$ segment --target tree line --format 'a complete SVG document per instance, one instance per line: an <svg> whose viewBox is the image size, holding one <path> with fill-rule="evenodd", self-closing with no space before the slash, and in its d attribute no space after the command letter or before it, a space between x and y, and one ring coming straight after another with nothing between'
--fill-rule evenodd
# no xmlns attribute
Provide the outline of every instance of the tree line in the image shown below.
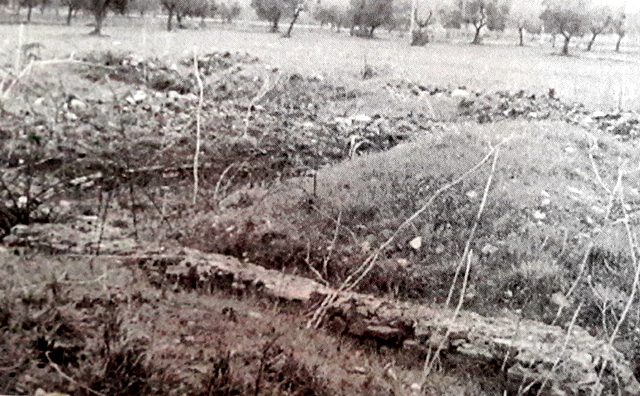
<svg viewBox="0 0 640 396"><path fill-rule="evenodd" d="M599 34L612 33L618 35L615 50L620 51L621 42L628 33L628 21L624 9L616 9L606 5L592 3L591 0L540 0L528 3L528 7L512 7L511 0L441 0L438 6L424 7L412 7L411 0L350 0L348 6L326 5L320 3L312 4L310 0L251 0L251 6L259 19L268 21L272 32L278 32L280 20L290 18L289 26L284 36L290 36L293 28L301 13L307 12L323 26L328 25L337 32L347 27L352 35L372 38L378 28L411 30L412 45L427 45L432 35L430 29L435 23L447 29L470 28L473 33L472 44L481 44L484 31L504 31L508 26L518 30L519 46L524 45L525 32L537 35L544 32L550 34L554 48L557 36L563 39L561 53L568 55L572 38L588 35L589 39L586 50L590 52ZM174 30L174 19L178 27L183 27L183 18L212 18L218 16L223 22L231 22L241 14L242 8L236 0L221 1L217 0L0 0L0 4L15 9L17 13L23 8L27 8L27 22L31 19L32 10L38 8L43 12L46 8L67 9L66 23L70 25L74 16L79 12L91 13L95 19L94 34L100 34L103 22L108 12L123 14L133 12L144 13L161 9L166 13L168 31Z"/></svg>
<svg viewBox="0 0 640 396"><path fill-rule="evenodd" d="M134 12L138 13L142 16L151 11L165 10L167 17L167 29L171 31L174 27L174 18L179 28L183 26L184 17L201 18L213 18L218 17L222 22L230 23L241 15L242 9L238 1L219 2L215 0L0 0L0 5L7 6L18 14L22 8L27 10L26 22L30 23L33 10L38 8L42 13L48 8L54 8L57 14L62 7L66 12L66 25L71 25L74 18L80 11L94 16L95 22L93 34L100 35L103 22L108 12L125 15Z"/></svg>
<svg viewBox="0 0 640 396"><path fill-rule="evenodd" d="M533 34L547 33L551 35L554 48L557 35L564 39L561 54L568 54L571 40L575 37L591 36L585 50L590 51L597 37L604 33L617 33L616 51L620 51L620 43L627 33L627 17L623 8L618 9L605 5L593 3L589 0L545 0L533 6L512 9L512 2L508 0L454 0L436 7L413 8L409 0L350 0L349 6L328 5L318 4L314 7L307 5L308 0L252 0L251 4L259 18L270 22L271 31L278 32L280 19L291 18L291 22L285 36L289 36L299 13L303 11L310 11L313 18L323 26L327 25L339 32L343 28L348 28L351 34L372 38L377 28L385 28L391 31L395 29L411 30L413 45L424 45L429 42L429 27L437 23L444 28L451 29L471 28L473 33L472 44L482 43L482 34L485 30L494 31L503 31L510 26L518 31L518 45L523 46L525 32Z"/></svg>

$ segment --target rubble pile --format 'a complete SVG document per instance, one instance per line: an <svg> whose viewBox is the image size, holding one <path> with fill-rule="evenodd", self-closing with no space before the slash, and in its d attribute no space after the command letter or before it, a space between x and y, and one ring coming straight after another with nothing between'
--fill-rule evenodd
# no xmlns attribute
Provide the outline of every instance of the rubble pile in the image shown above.
<svg viewBox="0 0 640 396"><path fill-rule="evenodd" d="M607 112L590 110L580 103L568 103L561 100L556 96L554 89L550 89L547 93L542 94L529 92L522 90L488 92L476 90L469 90L465 87L457 88L403 82L394 84L388 82L387 89L402 90L408 89L415 97L450 97L458 100L458 111L461 116L473 119L479 123L487 123L510 119L544 120L545 119L560 120L589 129L594 129L620 136L623 139L636 139L640 134L640 115L632 111L623 111L619 110Z"/></svg>

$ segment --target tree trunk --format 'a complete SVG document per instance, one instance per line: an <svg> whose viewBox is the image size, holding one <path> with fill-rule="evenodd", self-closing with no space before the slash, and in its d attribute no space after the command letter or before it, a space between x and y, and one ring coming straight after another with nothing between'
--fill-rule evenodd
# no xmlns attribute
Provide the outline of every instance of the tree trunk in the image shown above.
<svg viewBox="0 0 640 396"><path fill-rule="evenodd" d="M555 48L556 46L556 34L554 34L556 33L552 34L552 38L551 42L552 44L552 48Z"/></svg>
<svg viewBox="0 0 640 396"><path fill-rule="evenodd" d="M33 6L32 7L31 2L28 6L27 23L29 23L31 22L31 18Z"/></svg>
<svg viewBox="0 0 640 396"><path fill-rule="evenodd" d="M300 14L302 10L302 8L300 7L298 7L295 12L291 22L287 31L283 36L284 37L289 38L291 37L291 33L295 23Z"/></svg>
<svg viewBox="0 0 640 396"><path fill-rule="evenodd" d="M371 26L371 28L369 32L368 37L372 39L373 37L374 39L374 32L376 28L375 26Z"/></svg>
<svg viewBox="0 0 640 396"><path fill-rule="evenodd" d="M472 44L479 44L481 43L480 32L482 28L482 26L474 26L475 28L475 33L474 38L472 42Z"/></svg>
<svg viewBox="0 0 640 396"><path fill-rule="evenodd" d="M67 26L69 26L71 25L71 21L73 13L73 7L71 6L69 6L68 11L66 22Z"/></svg>
<svg viewBox="0 0 640 396"><path fill-rule="evenodd" d="M95 22L95 26L94 31L89 34L92 35L97 35L97 36L101 35L101 30L103 22L106 12L106 10L100 9L96 9L98 10L94 10Z"/></svg>
<svg viewBox="0 0 640 396"><path fill-rule="evenodd" d="M622 39L624 38L624 34L620 34L616 43L616 46L615 51L618 52L620 51L620 47Z"/></svg>
<svg viewBox="0 0 640 396"><path fill-rule="evenodd" d="M177 24L179 29L182 29L184 26L182 22L182 18L183 16L180 11L177 11L176 14L176 18Z"/></svg>
<svg viewBox="0 0 640 396"><path fill-rule="evenodd" d="M524 46L523 37L523 32L524 28L522 27L518 27L519 39L519 46Z"/></svg>
<svg viewBox="0 0 640 396"><path fill-rule="evenodd" d="M172 31L172 24L174 9L173 7L170 7L168 10L167 31Z"/></svg>
<svg viewBox="0 0 640 396"><path fill-rule="evenodd" d="M586 52L587 51L591 51L593 45L596 39L597 35L597 33L593 33L592 37L587 46Z"/></svg>
<svg viewBox="0 0 640 396"><path fill-rule="evenodd" d="M279 31L279 15L276 17L278 18L274 17L272 21L272 25L270 31L271 33L275 33Z"/></svg>
<svg viewBox="0 0 640 396"><path fill-rule="evenodd" d="M563 45L562 54L563 55L568 55L569 53L569 45L571 37L572 36L565 36L565 40Z"/></svg>

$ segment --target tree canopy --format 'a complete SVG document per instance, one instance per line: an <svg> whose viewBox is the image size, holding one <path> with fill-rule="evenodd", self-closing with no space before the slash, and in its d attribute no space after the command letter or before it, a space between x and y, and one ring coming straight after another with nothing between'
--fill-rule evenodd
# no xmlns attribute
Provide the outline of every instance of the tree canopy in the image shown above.
<svg viewBox="0 0 640 396"><path fill-rule="evenodd" d="M392 23L394 10L393 0L350 0L350 13L352 17L352 34L357 27L365 36L373 38L375 29L387 23Z"/></svg>
<svg viewBox="0 0 640 396"><path fill-rule="evenodd" d="M485 27L491 30L497 30L501 31L505 29L509 8L507 4L501 4L496 0L473 0L466 2L461 2L461 10L460 14L464 23L473 25L475 29L475 34L472 42L478 45L481 41L480 32Z"/></svg>
<svg viewBox="0 0 640 396"><path fill-rule="evenodd" d="M546 30L552 33L561 34L565 39L561 54L568 55L569 51L569 44L572 37L584 35L588 30L591 19L590 12L590 4L588 0L546 0L544 4L545 8L540 17L543 21Z"/></svg>
<svg viewBox="0 0 640 396"><path fill-rule="evenodd" d="M269 21L271 24L271 32L277 32L279 28L279 22L282 17L287 17L293 15L298 5L298 0L251 0L251 6L255 11L259 19Z"/></svg>
<svg viewBox="0 0 640 396"><path fill-rule="evenodd" d="M121 14L125 12L128 4L128 0L87 0L85 5L90 12L94 15L95 21L95 26L94 31L90 34L95 35L100 35L103 23L104 20L109 10L116 12Z"/></svg>

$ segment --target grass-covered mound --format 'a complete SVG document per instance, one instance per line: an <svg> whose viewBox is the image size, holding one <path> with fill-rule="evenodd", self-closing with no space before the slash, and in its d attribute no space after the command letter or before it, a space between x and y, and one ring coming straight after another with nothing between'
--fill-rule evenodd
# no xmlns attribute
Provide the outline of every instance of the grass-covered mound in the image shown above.
<svg viewBox="0 0 640 396"><path fill-rule="evenodd" d="M367 155L318 171L315 183L312 178L288 180L271 188L244 188L221 201L221 212L202 218L194 229L198 247L233 254L272 267L305 272L333 283L343 281L372 251L389 239L403 222L425 204L437 190L461 176L484 158L491 148L502 142L485 208L471 244L473 256L466 306L485 313L496 313L502 308L522 309L525 316L552 322L557 316L559 296L568 294L568 304L586 303L582 324L598 324L598 331L610 331L631 291L634 271L624 225L624 213L616 192L613 200L598 179L611 191L615 187L619 169L632 171L636 156L632 142L622 143L607 134L589 135L582 129L558 122L526 122L513 121L485 125L469 124L450 125L384 152ZM492 164L488 160L481 168L439 195L421 216L402 230L382 253L377 266L360 284L361 289L438 302L444 302L475 221ZM637 226L632 213L640 196L634 187L638 180L634 172L624 174L619 184L633 231ZM602 327L603 301L607 301L606 329Z"/></svg>

